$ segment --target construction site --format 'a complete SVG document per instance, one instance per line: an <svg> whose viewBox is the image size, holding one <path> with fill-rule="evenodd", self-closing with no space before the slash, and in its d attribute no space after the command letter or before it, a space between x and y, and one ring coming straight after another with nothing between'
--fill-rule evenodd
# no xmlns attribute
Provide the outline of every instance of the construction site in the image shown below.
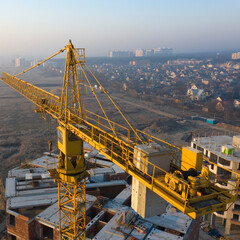
<svg viewBox="0 0 240 240"><path fill-rule="evenodd" d="M157 119L157 123L150 125L143 121L146 108L135 119L138 125L142 125L141 130L135 128L116 102L87 65L85 59L85 48L75 48L70 40L65 47L55 54L32 67L17 74L2 73L0 80L25 97L26 102L31 101L35 106L31 108L48 122L45 137L53 140L48 140L48 151L43 154L44 149L39 149L38 158L25 160L16 156L14 164L3 172L6 176L5 187L5 221L1 223L0 228L7 235L7 239L99 239L141 239L186 240L209 239L240 239L240 234L234 227L240 224L239 192L240 164L240 137L235 134L232 138L228 136L216 137L197 137L192 133L193 123L185 119L174 119L174 115L162 113L162 119ZM31 81L31 71L62 52L66 53L66 60L63 84L53 91L42 89L36 80ZM16 150L19 146L18 139L9 139L7 145L1 144L2 148L10 146ZM28 118L19 112L17 123L19 128ZM181 142L171 138L177 135L172 129L177 127L181 130ZM217 231L217 218L223 219L221 230ZM191 136L192 142L183 140L184 132L188 132L187 139ZM95 84L103 89L101 93L96 92ZM210 131L213 135L218 130L215 125ZM168 127L160 127L164 121L169 122ZM204 131L206 123L198 122ZM34 132L37 140L42 133ZM154 132L161 132L160 137L154 136ZM28 80L20 79L25 73ZM129 107L128 112L134 111L132 117L136 112ZM129 100L122 100L126 105ZM29 147L32 142L25 142ZM231 234L231 223L234 231ZM154 114L159 114L153 109Z"/></svg>

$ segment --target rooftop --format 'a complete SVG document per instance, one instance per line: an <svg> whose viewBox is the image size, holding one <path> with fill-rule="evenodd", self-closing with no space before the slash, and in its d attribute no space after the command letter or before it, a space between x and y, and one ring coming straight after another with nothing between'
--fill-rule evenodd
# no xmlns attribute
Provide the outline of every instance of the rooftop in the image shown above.
<svg viewBox="0 0 240 240"><path fill-rule="evenodd" d="M197 137L192 140L192 142L205 149L229 161L240 162L240 148L233 146L233 137L228 136L226 135L224 135L222 136L201 137ZM222 146L229 146L234 148L234 153L232 154L231 155L222 153ZM240 138L239 136L235 136L238 138Z"/></svg>
<svg viewBox="0 0 240 240"><path fill-rule="evenodd" d="M36 216L36 219L40 221L39 222L43 224L43 223L49 226L58 228L59 222L59 221L58 203L59 202L56 202L47 208L42 212ZM90 209L97 199L96 197L88 194L86 194L86 211L88 211Z"/></svg>
<svg viewBox="0 0 240 240"><path fill-rule="evenodd" d="M103 158L97 153L93 153L89 150L89 162L94 163L96 168L89 170L92 180L87 182L86 188L91 190L94 189L105 188L105 191L112 191L118 188L118 193L112 199L105 197L98 197L86 194L86 205L87 219L86 232L89 239L101 240L112 239L123 239L123 237L134 237L137 239L167 239L172 240L183 239L183 236L187 234L193 220L170 206L166 209L166 213L160 216L156 216L146 219L144 219L140 216L129 206L133 189L127 184L125 180L114 180L110 181L106 180L106 175L117 174L121 175L124 171L111 162ZM47 171L47 162L56 163L57 155L50 156L46 152L45 155L27 164L22 165L9 171L6 183L7 212L15 216L22 215L26 216L30 220L35 220L44 226L48 226L49 228L58 229L59 219L57 196L57 185ZM98 158L92 158L93 156Z"/></svg>

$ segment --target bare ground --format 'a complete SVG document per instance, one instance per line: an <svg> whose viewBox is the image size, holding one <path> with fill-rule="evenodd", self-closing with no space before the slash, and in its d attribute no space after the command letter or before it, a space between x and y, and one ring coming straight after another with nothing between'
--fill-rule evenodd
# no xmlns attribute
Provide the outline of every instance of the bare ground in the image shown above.
<svg viewBox="0 0 240 240"><path fill-rule="evenodd" d="M30 161L42 155L43 152L48 150L48 146L47 142L50 138L53 142L53 147L57 150L56 131L57 122L53 120L44 121L40 114L34 113L34 108L33 104L16 92L0 81L0 173L4 181L7 175L7 171L13 167L25 162ZM185 140L190 134L194 135L225 134L223 128L198 121L183 120L184 113L180 109L176 109L168 106L164 106L142 101L128 97L119 93L113 96L119 106L122 110L124 114L134 127L147 132L159 138L179 146L190 145ZM26 73L23 79L29 80L29 82L42 85L40 87L54 94L61 95L61 86L62 78L58 76L54 76L45 74L40 70L31 75ZM105 111L111 120L124 124L123 120L106 98L103 94L97 94L103 103ZM96 113L101 113L99 105L93 99L93 97L86 97L86 108ZM202 232L200 239L209 239ZM10 73L16 71L16 69L6 69ZM3 207L3 203L0 202L0 211ZM192 115L188 111L187 115Z"/></svg>

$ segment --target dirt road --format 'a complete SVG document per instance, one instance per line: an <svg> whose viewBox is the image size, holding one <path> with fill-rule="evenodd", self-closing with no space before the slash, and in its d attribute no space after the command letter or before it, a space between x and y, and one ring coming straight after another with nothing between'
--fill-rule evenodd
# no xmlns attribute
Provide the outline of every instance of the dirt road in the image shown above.
<svg viewBox="0 0 240 240"><path fill-rule="evenodd" d="M170 118L177 118L178 116L158 110L155 109L147 105L146 106L146 102L141 102L141 103L140 105L139 101L135 102L121 98L114 96L113 98L117 100L118 102L125 103L129 104L138 108L146 109L147 110L154 113Z"/></svg>

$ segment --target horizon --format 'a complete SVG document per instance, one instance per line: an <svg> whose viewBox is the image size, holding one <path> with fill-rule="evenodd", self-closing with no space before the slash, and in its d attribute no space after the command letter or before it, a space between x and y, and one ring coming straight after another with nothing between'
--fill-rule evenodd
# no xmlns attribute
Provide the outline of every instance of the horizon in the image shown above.
<svg viewBox="0 0 240 240"><path fill-rule="evenodd" d="M0 48L0 60L21 57L28 59L37 58L44 58L64 47L70 38L76 47L84 47L88 57L106 57L109 51L134 51L137 49L146 49L167 47L172 48L175 54L184 54L197 52L201 53L206 52L240 51L240 33L238 24L240 20L238 9L240 9L240 1L234 0L227 1L221 0L214 0L210 1L204 0L197 2L186 0L181 1L173 0L167 2L160 0L138 0L115 2L108 0L86 2L82 1L72 0L70 4L62 0L42 1L34 1L24 0L20 2L16 0L9 2L1 3L2 11L0 24L2 36Z"/></svg>
<svg viewBox="0 0 240 240"><path fill-rule="evenodd" d="M201 55L201 57L207 57L207 55L218 55L216 54L224 55L228 55L233 53L234 52L240 52L240 50L232 49L222 49L224 50L216 51L209 51L189 52L181 52L177 53L173 51L173 54L170 56L146 56L138 57L134 56L128 57L113 57L112 59L120 58L120 59L124 58L128 58L132 59L132 58L136 59L147 58L166 58L170 57L171 58L180 57L190 56L188 57L194 58L194 55ZM19 56L13 57L15 56L5 58L1 58L1 55L0 58L0 66L5 64L9 64L10 62L15 61L16 58L21 58L27 61L30 61L37 60L41 61L48 57L52 54L54 54L53 51L50 55L43 57L43 58L35 56L30 57L32 56L27 57L23 56ZM102 56L87 56L87 50L86 52L86 59L97 58L109 58L107 54ZM53 60L56 59L65 59L66 56L64 55L65 53L63 52L53 58ZM114 50L117 51L121 51L123 50ZM129 50L125 50L123 51L128 51ZM196 58L198 57L200 56L196 56Z"/></svg>

